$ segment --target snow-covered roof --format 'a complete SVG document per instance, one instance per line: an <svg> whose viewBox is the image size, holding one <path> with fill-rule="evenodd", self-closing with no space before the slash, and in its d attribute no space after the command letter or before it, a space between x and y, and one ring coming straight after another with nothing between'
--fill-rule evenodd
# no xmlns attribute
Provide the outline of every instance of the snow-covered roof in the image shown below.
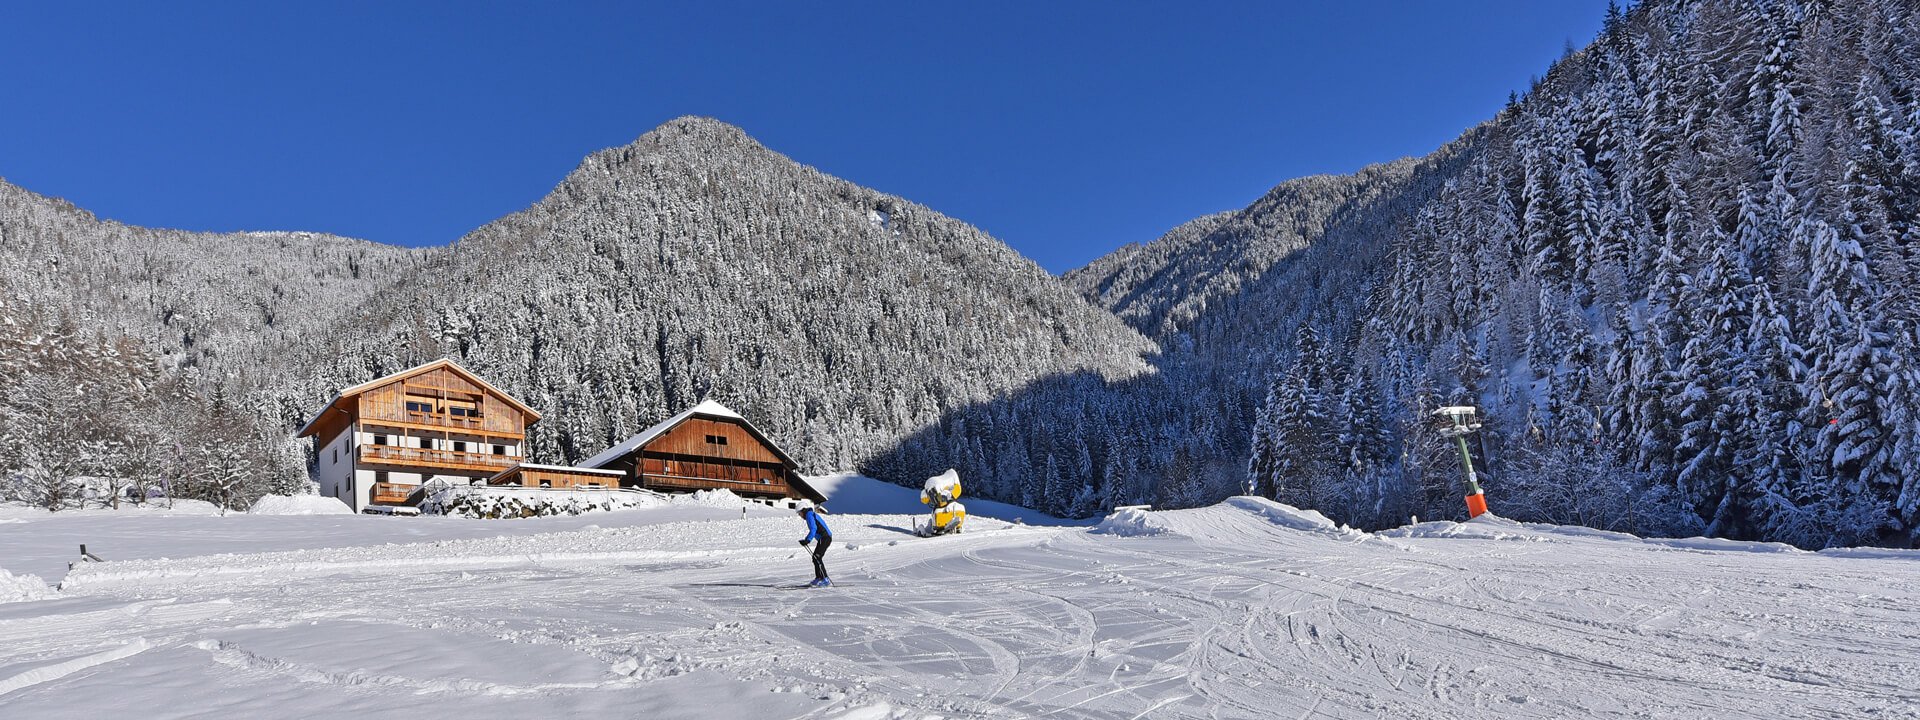
<svg viewBox="0 0 1920 720"><path fill-rule="evenodd" d="M581 463L583 467L598 468L631 452L644 445L693 416L699 415L744 421L744 417L721 404L711 400L706 400L636 434Z"/></svg>

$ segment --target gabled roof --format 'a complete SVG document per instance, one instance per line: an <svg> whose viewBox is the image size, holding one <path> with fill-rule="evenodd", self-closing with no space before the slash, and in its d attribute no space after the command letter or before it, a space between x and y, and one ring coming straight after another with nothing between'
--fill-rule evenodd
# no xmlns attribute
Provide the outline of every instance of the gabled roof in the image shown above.
<svg viewBox="0 0 1920 720"><path fill-rule="evenodd" d="M798 467L797 463L749 421L739 414L719 403L711 400L706 400L642 431L580 463L580 467L597 468L632 453L691 418L700 417L737 422L776 456L789 466ZM825 497L793 473L794 477L789 479L789 484L794 486L805 496L817 502L823 502Z"/></svg>
<svg viewBox="0 0 1920 720"><path fill-rule="evenodd" d="M580 463L582 467L596 468L613 461L637 449L694 416L700 416L739 421L751 430L752 426L742 416L721 404L711 400L706 400L644 430ZM755 429L753 433L785 461L792 463L783 453Z"/></svg>
<svg viewBox="0 0 1920 720"><path fill-rule="evenodd" d="M540 414L516 398L485 381L476 374L447 358L443 358L340 390L319 413L296 433L296 438L311 435L329 412L337 410L345 412L344 402L367 391L401 379L442 368L450 370L479 386L488 393L498 396L526 416L526 424L530 425L540 420Z"/></svg>

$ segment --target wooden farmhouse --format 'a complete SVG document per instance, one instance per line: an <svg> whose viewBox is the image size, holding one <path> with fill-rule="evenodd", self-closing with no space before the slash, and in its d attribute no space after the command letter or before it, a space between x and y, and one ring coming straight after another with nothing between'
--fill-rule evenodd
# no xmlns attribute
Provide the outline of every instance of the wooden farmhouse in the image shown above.
<svg viewBox="0 0 1920 720"><path fill-rule="evenodd" d="M296 436L315 438L316 455L309 472L322 494L338 498L357 512L409 510L420 502L424 487L430 484L478 484L521 465L527 427L540 419L539 413L450 360L442 359L341 390Z"/></svg>
<svg viewBox="0 0 1920 720"><path fill-rule="evenodd" d="M583 467L620 471L623 475L622 486L661 491L690 491L704 489L725 489L743 497L769 501L806 499L819 504L826 499L799 476L797 464L745 418L715 401L704 401L637 434L581 463Z"/></svg>
<svg viewBox="0 0 1920 720"><path fill-rule="evenodd" d="M738 414L715 402L703 402L597 455L578 468L523 463L526 428L540 420L539 413L450 360L442 359L341 390L297 435L314 438L315 456L309 472L322 494L340 499L357 512L412 512L430 490L447 484L513 486L559 490L633 488L667 492L720 488L764 502L825 499L800 477L794 461Z"/></svg>

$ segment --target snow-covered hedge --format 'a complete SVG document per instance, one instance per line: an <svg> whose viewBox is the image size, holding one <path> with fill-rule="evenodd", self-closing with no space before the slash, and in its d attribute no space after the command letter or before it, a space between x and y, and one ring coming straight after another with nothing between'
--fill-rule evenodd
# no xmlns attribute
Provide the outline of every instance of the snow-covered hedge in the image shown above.
<svg viewBox="0 0 1920 720"><path fill-rule="evenodd" d="M433 492L420 506L421 512L481 519L500 519L573 515L590 512L661 506L669 503L665 497L655 493L627 490L564 490L509 487L450 487Z"/></svg>

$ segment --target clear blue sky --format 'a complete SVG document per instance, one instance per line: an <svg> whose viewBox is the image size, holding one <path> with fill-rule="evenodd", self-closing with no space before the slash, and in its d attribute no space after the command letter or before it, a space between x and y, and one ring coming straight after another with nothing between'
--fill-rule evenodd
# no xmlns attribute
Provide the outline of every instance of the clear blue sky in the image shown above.
<svg viewBox="0 0 1920 720"><path fill-rule="evenodd" d="M980 226L1057 273L1078 266L1129 241L1146 241L1198 215L1245 206L1278 181L1429 152L1489 116L1572 43L1584 46L1599 30L1607 0L1548 0L1189 3L1078 2L434 3L0 2L0 178L127 223L200 230L315 230L403 245L443 244L535 201L594 149L624 144L676 115L709 115L740 126L769 147L832 174L916 201Z"/></svg>

